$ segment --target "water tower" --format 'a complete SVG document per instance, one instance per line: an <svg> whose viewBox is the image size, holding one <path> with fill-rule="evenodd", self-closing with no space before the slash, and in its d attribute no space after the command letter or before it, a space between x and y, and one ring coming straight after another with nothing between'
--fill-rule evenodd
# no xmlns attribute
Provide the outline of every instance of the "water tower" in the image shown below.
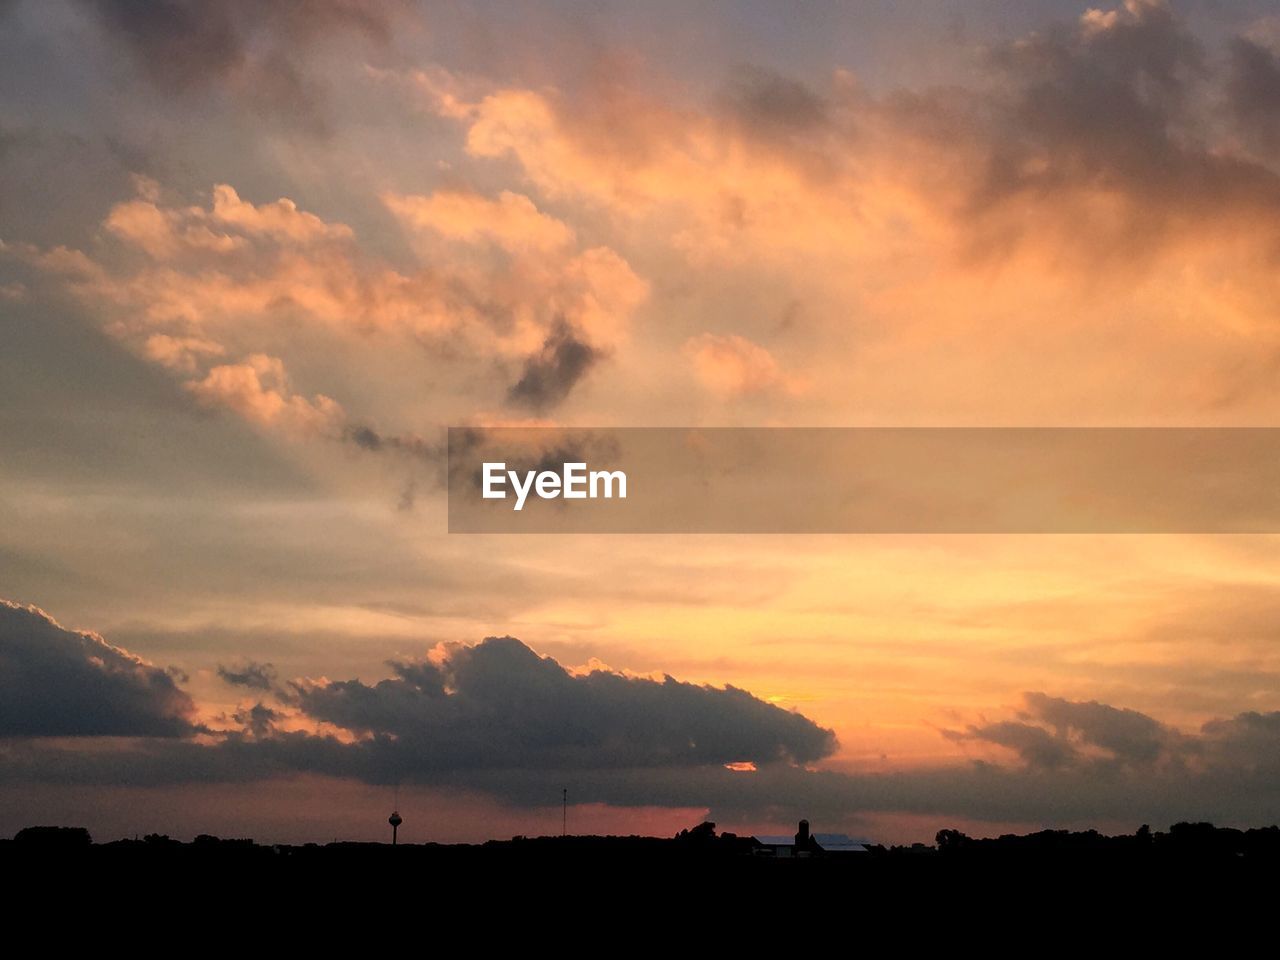
<svg viewBox="0 0 1280 960"><path fill-rule="evenodd" d="M402 824L403 820L397 811L393 811L388 819L388 823L392 826L393 832L393 845L396 845L397 841L398 827Z"/></svg>

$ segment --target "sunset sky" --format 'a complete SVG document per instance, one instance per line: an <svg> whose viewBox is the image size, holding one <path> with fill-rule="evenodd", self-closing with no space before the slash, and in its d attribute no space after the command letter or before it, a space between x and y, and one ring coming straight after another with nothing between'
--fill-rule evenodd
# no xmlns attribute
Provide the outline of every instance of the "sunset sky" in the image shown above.
<svg viewBox="0 0 1280 960"><path fill-rule="evenodd" d="M1253 826L1280 820L1280 543L1275 536L969 535L450 535L441 457L448 426L1272 426L1280 424L1280 17L1269 0L1127 0L1114 8L1064 2L508 3L0 0L0 599L0 836L37 822L85 825L98 837L211 832L274 841L384 838L396 804L404 842L558 833L566 788L571 832L671 834L706 818L737 832L842 831L884 842L930 841L941 826L985 834L1063 826L1125 830L1189 819Z"/></svg>

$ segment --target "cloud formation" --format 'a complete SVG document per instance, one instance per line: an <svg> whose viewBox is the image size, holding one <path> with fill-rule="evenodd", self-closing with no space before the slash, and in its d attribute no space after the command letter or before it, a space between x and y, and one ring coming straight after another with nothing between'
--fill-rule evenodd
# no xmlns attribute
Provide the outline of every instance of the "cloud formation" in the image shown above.
<svg viewBox="0 0 1280 960"><path fill-rule="evenodd" d="M1238 37L1233 40L1230 50L1230 68L1226 89L1228 107L1240 135L1245 141L1260 151L1274 151L1280 144L1280 53L1255 40L1245 37Z"/></svg>
<svg viewBox="0 0 1280 960"><path fill-rule="evenodd" d="M322 83L307 73L298 54L326 36L350 33L382 45L389 39L394 19L404 4L391 0L315 0L304 5L255 3L251 0L161 0L143 5L129 0L80 0L80 5L92 11L107 36L145 78L159 89L187 94L225 89L241 103L274 121L320 133L325 131Z"/></svg>
<svg viewBox="0 0 1280 960"><path fill-rule="evenodd" d="M288 198L254 204L226 184L215 185L208 206L166 203L158 183L138 176L135 199L113 205L102 226L118 248L96 256L63 247L43 250L24 244L0 248L62 280L109 333L178 378L201 405L231 410L257 426L352 441L359 447L418 453L423 446L410 432L381 430L322 390L294 390L290 355L305 355L346 343L399 357L408 345L421 351L425 364L439 354L465 358L479 369L520 364L522 372L504 394L509 403L544 412L562 403L589 368L624 338L630 315L647 295L647 285L608 247L578 248L569 227L537 210L528 198L506 191L495 200L452 190L425 196L385 194L382 202L403 225L419 254L421 265L409 271L363 253L352 228L301 209Z"/></svg>
<svg viewBox="0 0 1280 960"><path fill-rule="evenodd" d="M1054 769L1085 765L1110 765L1128 767L1150 767L1162 762L1182 762L1201 754L1200 744L1142 713L1093 701L1081 702L1052 697L1038 691L1024 695L1025 710L1019 713L1018 719L972 726L963 732L948 731L951 739L983 741L1013 750L1029 768Z"/></svg>
<svg viewBox="0 0 1280 960"><path fill-rule="evenodd" d="M272 664L248 660L243 665L230 667L219 664L216 671L219 678L230 685L265 691L272 689L276 679L276 671Z"/></svg>
<svg viewBox="0 0 1280 960"><path fill-rule="evenodd" d="M1139 313L1198 374L1165 386L1194 404L1220 409L1268 389L1265 358L1247 357L1225 375L1193 342L1244 332L1269 337L1280 286L1271 267L1280 178L1258 146L1268 127L1275 52L1259 37L1237 39L1225 72L1165 2L1135 0L993 46L968 85L872 92L843 70L809 83L758 68L741 68L708 103L690 103L621 69L581 88L495 82L434 66L406 72L368 68L374 90L409 90L455 138L467 164L422 192L378 186L375 205L398 224L417 263L386 257L349 227L282 199L252 203L225 182L215 185L207 207L170 197L150 181L108 213L103 226L119 250L43 250L46 267L61 271L107 327L149 359L200 384L215 365L227 367L198 395L280 428L315 417L261 417L272 396L248 398L247 356L276 357L297 383L300 403L329 396L348 413L336 434L358 425L395 435L423 432L423 424L373 426L379 419L279 347L281 329L291 329L298 353L343 338L379 339L393 358L413 342L429 371L451 367L470 384L489 383L489 403L441 390L439 401L460 406L455 422L504 403L542 414L559 410L594 365L632 359L631 319L651 290L620 250L664 249L693 268L765 273L824 320L796 343L748 318L738 330L721 318L714 331L647 329L641 357L686 342L696 377L671 379L672 407L692 385L726 404L752 393L836 403L851 337L914 345L913 337L978 335L959 351L1024 352L1026 336L1067 337L1070 329ZM1116 299L1092 309L1059 310L1041 326L1025 303L1089 298L1101 290ZM238 35L252 14L233 4L210 18ZM354 13L337 3L317 20L351 27ZM925 369L921 394L948 389L935 370ZM778 365L809 350L802 377ZM294 30L289 17L262 16L266 29ZM151 264L130 263L128 251L146 253ZM280 409L300 407L282 393Z"/></svg>
<svg viewBox="0 0 1280 960"><path fill-rule="evenodd" d="M901 55L891 67L850 47L821 72L829 48L811 33L715 83L714 55L692 74L675 48L629 72L626 58L557 57L517 31L461 29L447 9L375 50L387 8L363 4L159 3L146 21L138 5L102 1L76 18L64 4L12 4L0 176L6 216L0 281L10 350L0 352L14 512L5 551L24 586L109 598L111 614L190 624L211 614L242 624L342 625L297 656L295 672L331 673L338 638L390 629L480 636L511 617L607 645L652 635L644 666L720 662L777 690L818 698L806 711L842 732L850 755L732 775L714 766L580 769L584 794L603 800L924 810L1015 816L1186 808L1178 815L1274 815L1273 646L1262 608L1234 603L1151 643L1136 629L1099 653L1097 633L1167 616L1166 598L1101 584L1099 556L1156 579L1186 554L1219 599L1228 576L1256 584L1265 545L1208 548L1237 570L1207 570L1203 547L1111 547L1049 560L1050 546L999 547L990 570L966 551L878 552L689 545L688 551L628 542L600 562L635 576L601 578L574 545L537 544L515 556L430 535L424 461L440 461L439 423L503 422L526 413L566 422L705 422L753 416L784 423L1172 422L1210 416L1274 423L1280 361L1275 23L1249 25L1244 3L1180 19L1178 4L1120 2L983 47L980 61ZM109 780L135 765L149 776L215 780L312 770L379 782L415 768L396 731L351 732L274 700L220 740L171 738L116 756L65 755ZM1050 689L940 744L980 759L888 775L830 769L885 750L894 759L937 755L929 717L907 716L923 690L969 711L990 701L993 663L1015 690ZM558 771L434 768L430 776L529 803L558 793ZM245 511L259 448L315 481L304 494ZM361 490L372 482L424 503L423 515L379 528ZM895 605L918 560L943 587ZM272 436L260 444L233 423L180 422L198 405ZM217 458L217 496L194 496L184 480ZM14 770L52 776L52 743L40 742ZM193 640L218 648L260 649L250 630ZM323 151L295 138L298 124L334 135ZM798 647L774 672L768 650L784 636ZM298 456L276 441L297 437L328 443ZM698 651L668 626L679 603ZM83 314L127 349L83 335ZM79 542L85 516L102 517L108 527ZM933 42L899 19L903 45ZM552 32L550 6L523 15ZM794 620L796 605L838 612ZM690 13L710 29L720 14Z"/></svg>
<svg viewBox="0 0 1280 960"><path fill-rule="evenodd" d="M538 412L546 411L561 402L599 359L599 352L574 333L566 322L561 322L550 333L539 351L526 359L519 378L508 391L507 398L509 403Z"/></svg>
<svg viewBox="0 0 1280 960"><path fill-rule="evenodd" d="M943 733L954 743L1011 752L1016 762L993 757L879 773L824 768L836 746L833 731L739 689L633 676L601 668L576 673L511 637L491 637L476 645L442 644L421 660L391 662L392 677L382 680L297 680L272 692L277 702L246 704L224 718L234 725L219 733L190 725L191 703L167 675L90 634L67 632L35 610L6 602L3 611L4 696L2 781L148 784L261 780L303 772L376 783L420 783L469 789L517 806L544 806L571 777L577 802L630 806L704 807L735 821L807 814L836 824L869 812L912 813L1002 821L1074 822L1139 818L1153 822L1195 819L1256 823L1273 819L1280 797L1280 712L1249 712L1207 722L1196 731L1181 731L1140 712L1103 703L1029 693L1013 716ZM263 664L218 670L229 683L266 692L274 676ZM106 751L46 737L109 735L133 736L130 749Z"/></svg>
<svg viewBox="0 0 1280 960"><path fill-rule="evenodd" d="M194 733L194 706L187 694L178 687L172 675L90 633L66 630L40 609L0 599L0 737L180 737Z"/></svg>
<svg viewBox="0 0 1280 960"><path fill-rule="evenodd" d="M839 69L822 87L754 68L733 75L719 100L699 106L664 96L623 73L584 89L487 87L479 80L438 70L412 74L421 103L463 129L466 149L477 161L515 165L540 194L597 211L680 252L692 269L776 271L783 285L835 313L828 346L842 357L853 333L910 348L953 337L988 363L1003 350L1024 358L1027 338L1063 336L1095 325L1125 335L1123 317L1150 319L1148 339L1169 346L1172 370L1203 340L1244 335L1275 340L1274 311L1280 297L1273 256L1280 239L1280 176L1269 152L1241 148L1272 129L1275 50L1241 39L1226 73L1164 0L1132 0L990 47L967 85L873 92ZM768 381L773 335L720 329L721 344L698 348L700 381L721 400L742 395L728 386ZM1222 407L1266 389L1266 370L1203 371L1217 361L1200 354L1194 376L1160 386L1191 405ZM825 365L814 396L838 398L843 366ZM961 365L956 355L940 372L920 370L923 393ZM1122 355L1116 362L1158 378L1142 357ZM1254 384L1232 392L1213 385L1218 376ZM1221 119L1224 100L1240 134L1233 136Z"/></svg>
<svg viewBox="0 0 1280 960"><path fill-rule="evenodd" d="M679 217L678 241L692 258L788 259L798 251L836 258L872 250L865 243L903 241L965 258L1049 247L1061 257L1089 243L1088 267L1095 269L1120 247L1134 253L1186 239L1189 231L1208 227L1266 229L1255 215L1280 203L1280 180L1270 168L1213 142L1202 108L1218 83L1202 45L1163 0L1129 0L1114 10L1089 10L1074 23L1058 24L992 49L979 86L870 95L850 75L837 72L824 95L789 77L747 68L732 78L719 110L684 111L622 81L570 97L552 91L506 90L484 93L447 74L417 74L419 87L434 109L465 124L468 151L482 158L513 157L532 181L551 195L587 198L629 218ZM1275 55L1254 43L1238 41L1226 87L1236 114L1258 120L1275 113L1270 90ZM595 140L596 125L606 113L629 148L624 156L605 149Z"/></svg>
<svg viewBox="0 0 1280 960"><path fill-rule="evenodd" d="M763 702L744 690L694 685L666 677L661 682L598 669L578 676L511 637L491 637L474 646L449 645L429 660L391 663L395 677L370 685L357 680L295 685L298 709L309 718L366 738L353 749L381 751L407 779L447 770L528 768L577 769L712 765L744 761L805 763L826 757L835 747L834 735L801 715Z"/></svg>
<svg viewBox="0 0 1280 960"><path fill-rule="evenodd" d="M802 392L806 385L803 378L785 373L771 353L762 346L736 334L724 335L703 334L688 341L684 349L693 362L695 372L701 382L710 390L724 397L737 397L765 394L784 395Z"/></svg>
<svg viewBox="0 0 1280 960"><path fill-rule="evenodd" d="M187 382L187 389L202 403L211 407L224 407L238 413L250 422L266 426L283 425L296 432L334 433L345 418L341 407L330 398L319 394L310 399L291 392L282 362L277 358L254 353L238 364L219 364L209 369L202 380Z"/></svg>

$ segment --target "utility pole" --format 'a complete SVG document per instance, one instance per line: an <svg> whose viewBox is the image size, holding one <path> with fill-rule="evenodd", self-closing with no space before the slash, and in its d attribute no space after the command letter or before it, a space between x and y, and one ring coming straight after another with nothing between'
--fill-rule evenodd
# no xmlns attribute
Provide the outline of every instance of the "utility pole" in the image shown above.
<svg viewBox="0 0 1280 960"><path fill-rule="evenodd" d="M562 788L562 837L567 836L567 788Z"/></svg>

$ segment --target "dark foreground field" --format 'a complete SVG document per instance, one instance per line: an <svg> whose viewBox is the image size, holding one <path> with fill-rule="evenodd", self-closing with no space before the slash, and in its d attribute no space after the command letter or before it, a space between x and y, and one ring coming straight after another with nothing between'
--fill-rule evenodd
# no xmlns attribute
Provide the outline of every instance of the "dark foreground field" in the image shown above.
<svg viewBox="0 0 1280 960"><path fill-rule="evenodd" d="M308 892L326 897L429 900L438 911L487 902L504 909L517 902L549 909L627 909L629 903L669 901L673 909L697 909L699 904L750 910L769 905L859 904L862 910L928 903L974 903L999 913L1018 903L1092 902L1099 909L1120 911L1154 896L1183 919L1228 896L1240 910L1255 897L1274 899L1280 874L1280 827L1244 831L1181 823L1166 832L1141 831L1121 836L1053 831L977 841L955 831L941 831L933 845L874 847L865 852L774 858L749 838L715 834L708 824L673 838L573 836L511 839L475 845L346 843L267 846L245 839L202 837L186 843L161 836L97 843L78 828L30 828L0 843L0 868L9 879L29 878L27 894L53 882L61 891L80 889L100 895L223 891L252 898L268 891L278 902Z"/></svg>

